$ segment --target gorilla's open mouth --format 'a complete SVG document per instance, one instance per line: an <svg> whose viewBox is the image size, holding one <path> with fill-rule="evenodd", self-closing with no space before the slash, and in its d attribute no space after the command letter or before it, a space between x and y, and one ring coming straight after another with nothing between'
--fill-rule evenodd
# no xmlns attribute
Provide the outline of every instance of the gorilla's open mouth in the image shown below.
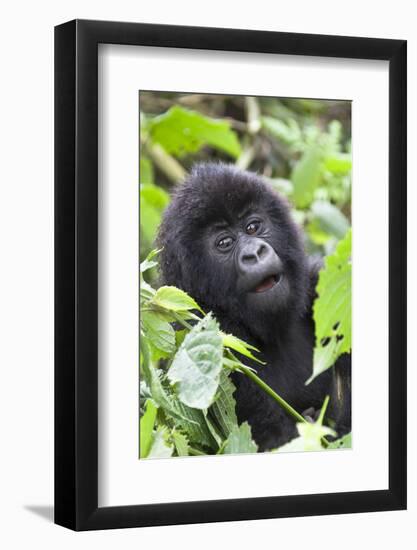
<svg viewBox="0 0 417 550"><path fill-rule="evenodd" d="M257 293L261 293L269 290L279 283L281 279L281 274L277 274L275 275L271 275L262 280L254 289L253 292Z"/></svg>

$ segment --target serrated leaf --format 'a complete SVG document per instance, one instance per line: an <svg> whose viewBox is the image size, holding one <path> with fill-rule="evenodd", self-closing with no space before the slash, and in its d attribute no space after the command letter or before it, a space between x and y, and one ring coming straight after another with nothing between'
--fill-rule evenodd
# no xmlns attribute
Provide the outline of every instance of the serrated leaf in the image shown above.
<svg viewBox="0 0 417 550"><path fill-rule="evenodd" d="M316 290L318 295L313 307L313 313L315 324L316 343L314 351L313 373L307 383L311 382L314 378L332 366L340 355L351 350L351 231L349 230L344 239L340 241L334 253L325 259L325 267L320 273Z"/></svg>
<svg viewBox="0 0 417 550"><path fill-rule="evenodd" d="M185 404L196 409L207 409L213 401L219 384L219 380L222 364L223 347L218 324L214 318L209 314L195 325L184 340L175 356L167 375L172 384L176 384L179 398Z"/></svg>
<svg viewBox="0 0 417 550"><path fill-rule="evenodd" d="M198 304L187 293L173 286L162 286L157 291L152 301L158 306L173 311L180 311L196 309L202 311Z"/></svg>
<svg viewBox="0 0 417 550"><path fill-rule="evenodd" d="M248 423L244 421L240 426L236 426L232 431L227 440L224 446L223 451L224 455L225 454L257 453L258 448L255 442L253 441L251 433L251 429Z"/></svg>
<svg viewBox="0 0 417 550"><path fill-rule="evenodd" d="M151 399L147 399L145 406L145 412L140 420L140 458L144 458L147 457L152 443L153 430L157 412L157 408Z"/></svg>
<svg viewBox="0 0 417 550"><path fill-rule="evenodd" d="M155 431L153 432L152 443L148 454L146 458L168 458L172 456L174 450L172 445L168 441L168 435L166 427L160 427Z"/></svg>
<svg viewBox="0 0 417 550"><path fill-rule="evenodd" d="M175 336L175 332L172 326L164 319L163 314L153 311L146 311L141 313L141 322L143 326L144 333L154 347L163 352L170 354L174 353L176 347Z"/></svg>
<svg viewBox="0 0 417 550"><path fill-rule="evenodd" d="M188 441L185 435L178 431L174 429L172 432L172 437L178 456L188 456L189 454L189 446Z"/></svg>
<svg viewBox="0 0 417 550"><path fill-rule="evenodd" d="M209 414L212 416L222 432L223 437L227 438L230 434L238 425L235 409L236 409L236 403L233 395L236 389L228 373L223 368L220 375L220 381L215 400L209 410Z"/></svg>
<svg viewBox="0 0 417 550"><path fill-rule="evenodd" d="M173 106L165 113L155 118L149 122L147 127L153 142L158 143L169 153L180 156L186 153L192 153L198 151L203 145L207 144L213 147L221 150L236 158L240 155L241 151L240 145L236 134L230 127L229 123L224 120L218 120L204 116L196 112L177 106Z"/></svg>

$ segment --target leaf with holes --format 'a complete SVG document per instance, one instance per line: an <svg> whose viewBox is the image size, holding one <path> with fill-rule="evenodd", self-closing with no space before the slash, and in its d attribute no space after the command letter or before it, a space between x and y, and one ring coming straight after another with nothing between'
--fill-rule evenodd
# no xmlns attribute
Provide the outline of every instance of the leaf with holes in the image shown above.
<svg viewBox="0 0 417 550"><path fill-rule="evenodd" d="M307 383L332 366L340 355L351 351L351 231L349 230L344 239L340 241L334 253L326 258L324 268L320 273L316 290L318 295L313 307L313 312L315 324L316 344L314 351L313 373Z"/></svg>
<svg viewBox="0 0 417 550"><path fill-rule="evenodd" d="M167 374L169 379L175 386L180 400L191 408L206 409L212 404L219 384L219 380L222 364L223 346L218 324L214 318L209 314L194 326L184 340L175 356Z"/></svg>

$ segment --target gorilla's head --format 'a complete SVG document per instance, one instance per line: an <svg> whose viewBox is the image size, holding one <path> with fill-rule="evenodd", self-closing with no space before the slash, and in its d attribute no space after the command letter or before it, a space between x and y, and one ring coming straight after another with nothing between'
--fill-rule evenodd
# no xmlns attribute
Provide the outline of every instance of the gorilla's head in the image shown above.
<svg viewBox="0 0 417 550"><path fill-rule="evenodd" d="M258 324L266 325L271 316L280 317L284 323L304 309L307 289L307 276L306 259L298 230L290 216L288 205L262 178L252 173L240 171L229 165L208 163L196 165L188 178L178 188L165 214L159 233L158 243L163 249L161 255L161 270L163 282L183 289L196 299L206 311L211 310L223 319L228 317L250 328Z"/></svg>

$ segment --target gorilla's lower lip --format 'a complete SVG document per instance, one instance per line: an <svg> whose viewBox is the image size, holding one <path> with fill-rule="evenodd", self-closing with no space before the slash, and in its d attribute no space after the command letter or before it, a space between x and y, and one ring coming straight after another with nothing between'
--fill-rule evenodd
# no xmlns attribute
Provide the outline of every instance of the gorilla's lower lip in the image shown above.
<svg viewBox="0 0 417 550"><path fill-rule="evenodd" d="M281 277L281 275L273 275L266 277L260 284L255 287L254 291L255 293L259 293L267 291L274 287L280 281Z"/></svg>

